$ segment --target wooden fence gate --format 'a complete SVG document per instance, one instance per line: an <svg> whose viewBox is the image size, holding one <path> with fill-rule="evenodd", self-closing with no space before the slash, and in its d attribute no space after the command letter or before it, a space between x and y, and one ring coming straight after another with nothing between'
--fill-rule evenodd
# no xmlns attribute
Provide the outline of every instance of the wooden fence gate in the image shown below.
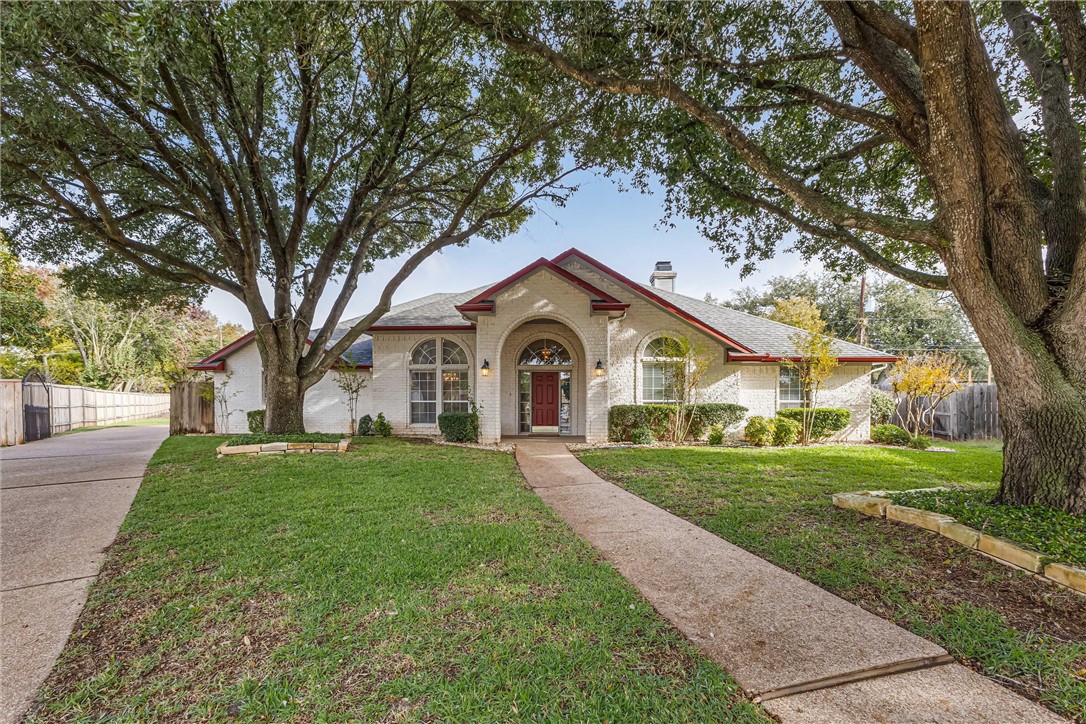
<svg viewBox="0 0 1086 724"><path fill-rule="evenodd" d="M215 409L212 395L213 385L212 381L185 381L175 384L170 391L170 435L215 433Z"/></svg>
<svg viewBox="0 0 1086 724"><path fill-rule="evenodd" d="M29 370L22 380L23 422L24 441L29 442L49 438L51 433L50 410L50 391L46 379L38 370Z"/></svg>

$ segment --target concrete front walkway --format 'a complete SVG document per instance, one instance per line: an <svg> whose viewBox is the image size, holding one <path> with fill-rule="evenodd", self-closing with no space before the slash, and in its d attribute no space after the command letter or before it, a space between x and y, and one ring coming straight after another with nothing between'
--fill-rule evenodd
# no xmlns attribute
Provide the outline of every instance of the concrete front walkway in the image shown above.
<svg viewBox="0 0 1086 724"><path fill-rule="evenodd" d="M168 427L117 427L76 433L4 449L0 453L0 638L0 723L18 721L63 647L86 598L87 587L99 571L105 549L113 541L138 488L148 460L168 434Z"/></svg>
<svg viewBox="0 0 1086 724"><path fill-rule="evenodd" d="M1061 722L1058 716L956 663L945 650L599 478L572 455L564 444L544 441L518 441L515 457L532 489L623 574L654 607L771 712L786 722L827 722Z"/></svg>

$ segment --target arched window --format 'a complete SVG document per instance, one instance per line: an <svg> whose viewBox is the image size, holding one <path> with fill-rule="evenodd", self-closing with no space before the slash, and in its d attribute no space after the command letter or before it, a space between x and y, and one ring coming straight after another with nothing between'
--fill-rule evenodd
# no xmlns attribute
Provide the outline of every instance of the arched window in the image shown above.
<svg viewBox="0 0 1086 724"><path fill-rule="evenodd" d="M550 339L540 339L525 347L518 360L518 365L527 366L571 366L573 362L571 356L562 344Z"/></svg>
<svg viewBox="0 0 1086 724"><path fill-rule="evenodd" d="M468 358L464 348L450 339L435 338L421 342L412 351L409 368L410 396L410 416L412 424L436 424L440 399L441 412L465 412L469 410L470 387Z"/></svg>
<svg viewBox="0 0 1086 724"><path fill-rule="evenodd" d="M646 346L642 359L642 403L668 403L672 404L676 402L676 374L682 362L682 344L672 337L661 336L654 339Z"/></svg>

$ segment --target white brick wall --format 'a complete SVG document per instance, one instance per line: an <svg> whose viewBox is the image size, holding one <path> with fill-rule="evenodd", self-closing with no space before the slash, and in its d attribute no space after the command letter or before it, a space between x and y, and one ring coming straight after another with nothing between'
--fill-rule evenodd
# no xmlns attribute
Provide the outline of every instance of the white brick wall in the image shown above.
<svg viewBox="0 0 1086 724"><path fill-rule="evenodd" d="M820 407L841 407L851 411L850 425L831 439L837 440L860 441L868 440L870 431L870 401L871 395L870 364L844 364L835 369L822 390L816 403ZM740 370L741 380L740 403L748 408L748 417L757 415L768 417L774 416L778 408L780 367L776 364L764 365L744 364Z"/></svg>
<svg viewBox="0 0 1086 724"><path fill-rule="evenodd" d="M226 371L212 374L217 390L221 390L224 383L229 397L229 425L225 426L220 406L216 401L216 432L227 434L237 434L249 432L246 412L264 408L262 366L257 344L250 343L226 359ZM304 411L304 421L307 431L345 433L349 432L349 415L344 395L336 383L334 371L306 392ZM369 370L359 370L353 374L363 375L369 382L359 398L359 417L367 412L373 391L373 385ZM232 376L226 381L228 372Z"/></svg>
<svg viewBox="0 0 1086 724"><path fill-rule="evenodd" d="M370 413L375 419L382 411L393 428L393 434L411 436L437 436L439 432L436 424L410 424L410 401L409 364L411 353L418 344L428 339L446 338L458 344L467 352L469 360L469 383L474 392L477 383L480 360L476 363L475 346L475 333L454 331L425 331L409 333L377 333L373 335L373 360L372 395L360 415Z"/></svg>

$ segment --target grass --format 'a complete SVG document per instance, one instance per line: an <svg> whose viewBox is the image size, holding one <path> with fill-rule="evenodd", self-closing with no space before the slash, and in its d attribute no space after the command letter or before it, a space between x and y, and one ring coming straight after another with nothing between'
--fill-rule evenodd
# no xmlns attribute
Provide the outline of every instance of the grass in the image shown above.
<svg viewBox="0 0 1086 724"><path fill-rule="evenodd" d="M282 442L315 443L335 443L349 436L345 434L321 433L279 434L256 433L231 436L226 442L231 446L263 444Z"/></svg>
<svg viewBox="0 0 1086 724"><path fill-rule="evenodd" d="M949 515L961 522L990 535L1002 537L1040 552L1052 561L1086 567L1086 521L1056 509L1040 505L1015 507L992 504L997 490L992 488L977 490L924 491L898 493L891 496L895 504L918 508Z"/></svg>
<svg viewBox="0 0 1086 724"><path fill-rule="evenodd" d="M155 426L169 426L169 417L156 417L154 418L145 418L115 423L107 425L79 427L74 429L58 433L52 436L57 436L104 429L113 428Z"/></svg>
<svg viewBox="0 0 1086 724"><path fill-rule="evenodd" d="M159 449L66 649L41 693L30 721L266 720L461 721L555 720L590 721L768 721L761 709L748 702L719 667L703 658L621 578L526 489L511 457L494 452L375 439L361 440L346 455L214 458L221 437L169 438Z"/></svg>
<svg viewBox="0 0 1086 724"><path fill-rule="evenodd" d="M968 665L1073 719L1086 719L1086 598L1000 565L928 531L837 509L830 502L831 493L875 489L893 491L949 485L989 492L998 482L1002 463L999 443L953 444L954 454L874 446L823 446L776 449L728 448L657 448L589 450L581 454L582 461L602 475L638 495L845 598L937 642Z"/></svg>

